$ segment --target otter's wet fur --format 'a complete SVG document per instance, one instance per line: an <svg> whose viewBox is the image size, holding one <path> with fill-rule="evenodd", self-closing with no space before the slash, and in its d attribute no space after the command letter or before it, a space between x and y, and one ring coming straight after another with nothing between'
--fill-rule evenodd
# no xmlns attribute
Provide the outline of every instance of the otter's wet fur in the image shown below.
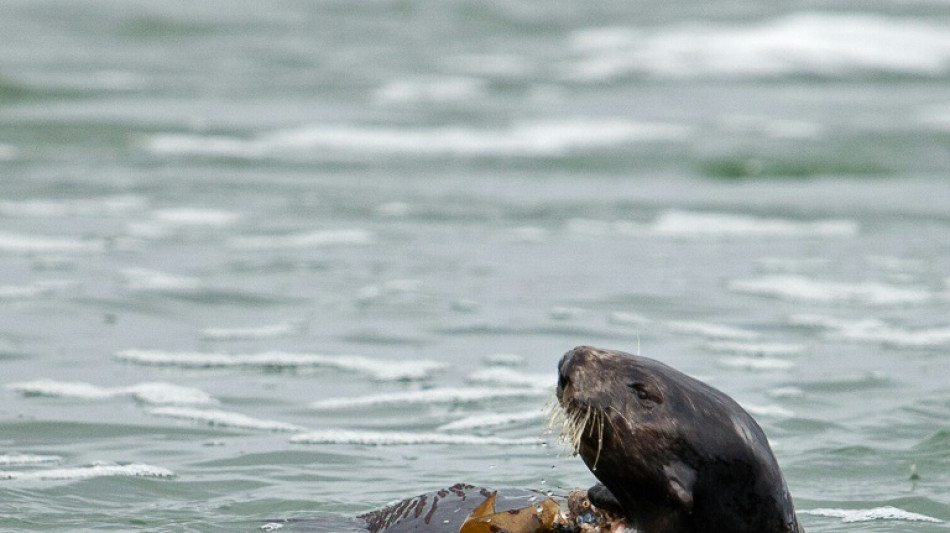
<svg viewBox="0 0 950 533"><path fill-rule="evenodd" d="M785 481L764 434L752 417L727 395L654 359L581 345L565 354L560 362L556 398L562 410L552 418L552 424L561 425L563 435L601 483L588 490L593 504L622 513L629 525L642 533L802 533Z"/></svg>

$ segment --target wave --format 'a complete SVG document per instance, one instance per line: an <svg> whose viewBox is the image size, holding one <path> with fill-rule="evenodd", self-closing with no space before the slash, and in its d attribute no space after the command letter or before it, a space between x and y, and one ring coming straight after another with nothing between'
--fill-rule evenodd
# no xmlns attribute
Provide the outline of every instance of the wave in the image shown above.
<svg viewBox="0 0 950 533"><path fill-rule="evenodd" d="M815 280L801 276L789 275L775 275L746 280L737 280L729 283L729 288L736 292L791 300L833 304L898 305L920 304L929 302L935 299L935 294L930 291L919 288L908 288L873 282L853 283Z"/></svg>
<svg viewBox="0 0 950 533"><path fill-rule="evenodd" d="M436 445L509 446L539 445L543 442L536 438L509 438L485 436L463 435L454 435L439 433L385 432L331 429L326 430L303 433L292 436L290 442L300 444L336 444L381 446L402 445L421 445L432 444Z"/></svg>
<svg viewBox="0 0 950 533"><path fill-rule="evenodd" d="M758 417L783 418L790 418L795 416L795 413L783 407L776 405L760 405L743 403L742 407L752 415Z"/></svg>
<svg viewBox="0 0 950 533"><path fill-rule="evenodd" d="M282 422L254 418L238 413L219 410L211 410L177 407L161 407L148 410L149 414L166 417L196 421L217 427L231 427L235 428L281 432L296 432L305 431L304 427Z"/></svg>
<svg viewBox="0 0 950 533"><path fill-rule="evenodd" d="M758 338L758 334L754 332L735 327L717 324L694 321L675 321L667 324L667 328L674 333L693 334L709 338L741 340L752 340Z"/></svg>
<svg viewBox="0 0 950 533"><path fill-rule="evenodd" d="M148 219L131 222L127 224L127 231L130 236L149 239L163 238L185 229L193 229L208 228L212 229L225 228L232 226L240 220L242 215L235 212L211 208L199 207L179 207L155 210Z"/></svg>
<svg viewBox="0 0 950 533"><path fill-rule="evenodd" d="M492 428L515 425L527 422L541 421L544 417L544 413L539 408L531 411L512 413L492 413L468 416L442 425L437 428L438 431L453 431Z"/></svg>
<svg viewBox="0 0 950 533"><path fill-rule="evenodd" d="M771 371L784 371L792 369L796 366L794 362L776 358L756 357L735 356L731 357L722 358L717 361L720 366L731 369L768 372Z"/></svg>
<svg viewBox="0 0 950 533"><path fill-rule="evenodd" d="M710 237L720 238L731 237L853 237L859 232L859 224L850 220L834 220L800 221L777 218L768 218L724 213L694 212L675 210L669 210L662 213L650 224L649 229L654 233L673 236Z"/></svg>
<svg viewBox="0 0 950 533"><path fill-rule="evenodd" d="M140 268L123 269L121 273L125 279L126 285L129 290L136 291L166 293L197 293L204 289L201 283L197 278L179 276L153 270Z"/></svg>
<svg viewBox="0 0 950 533"><path fill-rule="evenodd" d="M333 398L317 401L309 404L310 409L321 410L350 409L384 405L427 404L448 404L475 403L503 399L536 398L550 395L550 390L534 388L519 388L511 389L487 387L459 388L450 388L446 387L420 390L378 394L349 398Z"/></svg>
<svg viewBox="0 0 950 533"><path fill-rule="evenodd" d="M74 217L123 216L140 212L148 206L148 201L145 197L134 195L117 195L98 198L92 198L61 200L44 199L38 200L0 201L0 215L14 217L37 217L41 218Z"/></svg>
<svg viewBox="0 0 950 533"><path fill-rule="evenodd" d="M537 388L551 388L557 380L556 374L529 374L518 372L508 367L493 367L474 371L466 377L466 381L477 384L497 386L507 386Z"/></svg>
<svg viewBox="0 0 950 533"><path fill-rule="evenodd" d="M798 511L801 513L809 515L826 517L841 518L843 522L849 523L875 521L884 520L894 520L937 523L942 523L942 520L921 514L911 512L891 506L885 506L868 509L819 508Z"/></svg>
<svg viewBox="0 0 950 533"><path fill-rule="evenodd" d="M44 379L34 381L6 384L7 389L29 396L47 396L89 400L103 400L127 396L147 404L170 405L199 405L214 404L218 401L201 390L167 383L157 382L142 383L126 387L101 387L83 382L68 382Z"/></svg>
<svg viewBox="0 0 950 533"><path fill-rule="evenodd" d="M449 103L479 99L485 97L487 90L487 84L485 80L479 78L464 76L449 77L439 76L405 78L392 80L377 89L373 94L374 101L379 104L386 104Z"/></svg>
<svg viewBox="0 0 950 533"><path fill-rule="evenodd" d="M19 453L7 453L5 454L0 454L0 466L29 466L62 462L63 457L56 455L23 454Z"/></svg>
<svg viewBox="0 0 950 533"><path fill-rule="evenodd" d="M85 254L102 252L107 249L107 241L99 238L87 238L77 239L62 237L53 237L2 232L0 236L0 253L21 253L25 254L44 253L72 253Z"/></svg>
<svg viewBox="0 0 950 533"><path fill-rule="evenodd" d="M153 212L152 217L157 221L165 224L177 226L197 226L224 227L234 225L242 216L238 213L219 209L195 207L180 207L160 209Z"/></svg>
<svg viewBox="0 0 950 533"><path fill-rule="evenodd" d="M68 481L104 477L147 477L168 478L176 476L173 472L165 468L139 463L133 463L124 465L103 463L83 467L52 469L28 471L0 471L0 480L23 481L48 480L64 480Z"/></svg>
<svg viewBox="0 0 950 533"><path fill-rule="evenodd" d="M946 20L887 17L882 15L857 13L845 14L803 12L740 26L702 23L684 24L653 28L609 27L580 30L570 36L570 46L575 56L565 76L574 80L596 82L636 75L663 78L774 78L801 75L833 78L874 75L937 77L950 75L950 28Z"/></svg>
<svg viewBox="0 0 950 533"><path fill-rule="evenodd" d="M229 240L230 246L240 249L261 250L310 248L335 245L365 245L375 243L375 234L367 230L359 229L344 229L340 230L321 230L283 235L276 235L236 237Z"/></svg>
<svg viewBox="0 0 950 533"><path fill-rule="evenodd" d="M176 299L181 299L210 304L215 303L235 303L243 305L261 305L272 304L285 298L284 296L271 294L259 294L232 287L226 287L211 285L195 277L182 276L144 268L128 268L120 271L127 289L131 291Z"/></svg>
<svg viewBox="0 0 950 533"><path fill-rule="evenodd" d="M566 230L571 233L587 236L635 236L652 235L662 237L700 239L787 238L826 237L838 238L856 236L861 228L857 222L845 219L806 220L795 220L771 217L761 217L729 213L674 210L666 210L659 213L652 221L645 223L622 220L610 221L578 218L570 219L566 225Z"/></svg>
<svg viewBox="0 0 950 533"><path fill-rule="evenodd" d="M427 360L403 361L388 361L353 355L330 355L299 353L291 353L275 351L252 354L234 354L199 352L172 352L157 350L128 349L117 352L114 357L118 360L142 365L159 366L176 366L186 368L219 368L226 367L277 368L320 367L356 372L383 381L406 381L427 379L435 372L441 370L445 367L444 363Z"/></svg>
<svg viewBox="0 0 950 533"><path fill-rule="evenodd" d="M250 138L181 134L166 134L153 136L145 143L145 149L157 155L196 155L243 158L260 158L290 156L305 157L325 157L344 154L413 155L427 157L541 157L563 156L581 150L602 149L633 143L673 141L683 140L691 130L683 125L664 123L648 123L614 119L569 119L518 123L505 128L476 128L456 126L425 128L407 128L334 125L314 125L264 134Z"/></svg>
<svg viewBox="0 0 950 533"><path fill-rule="evenodd" d="M258 326L238 328L205 328L201 330L199 334L202 339L214 341L228 341L274 339L294 335L302 332L306 330L307 324L301 321L289 321L287 322Z"/></svg>
<svg viewBox="0 0 950 533"><path fill-rule="evenodd" d="M827 335L834 338L864 342L873 342L888 346L907 348L929 348L944 347L950 345L950 326L912 329L897 327L876 319L843 319L821 315L802 314L790 316L789 322L796 326L815 327L825 329Z"/></svg>
<svg viewBox="0 0 950 533"><path fill-rule="evenodd" d="M800 354L804 351L805 347L799 344L771 343L739 342L725 341L712 341L705 344L705 348L715 352L730 353L738 355L751 356L783 356Z"/></svg>
<svg viewBox="0 0 950 533"><path fill-rule="evenodd" d="M64 280L59 280L55 281L48 281L38 282L28 285L8 285L0 286L0 302L8 302L43 299L50 298L75 289L81 285L77 282Z"/></svg>

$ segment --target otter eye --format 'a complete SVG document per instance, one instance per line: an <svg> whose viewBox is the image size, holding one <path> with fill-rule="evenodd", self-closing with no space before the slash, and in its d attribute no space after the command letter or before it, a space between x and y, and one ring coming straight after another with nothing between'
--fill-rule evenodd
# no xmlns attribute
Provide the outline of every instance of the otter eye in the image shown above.
<svg viewBox="0 0 950 533"><path fill-rule="evenodd" d="M660 395L646 384L641 382L634 382L629 384L631 391L636 394L637 398L644 401L651 401L660 403L661 399Z"/></svg>
<svg viewBox="0 0 950 533"><path fill-rule="evenodd" d="M642 383L635 383L630 386L639 399L643 400L648 399L649 396Z"/></svg>

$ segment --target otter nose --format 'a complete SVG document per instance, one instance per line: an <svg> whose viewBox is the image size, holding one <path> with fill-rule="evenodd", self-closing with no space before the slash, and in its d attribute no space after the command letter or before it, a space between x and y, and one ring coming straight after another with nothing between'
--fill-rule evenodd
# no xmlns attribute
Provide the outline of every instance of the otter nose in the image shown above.
<svg viewBox="0 0 950 533"><path fill-rule="evenodd" d="M559 388L563 389L570 383L571 375L573 375L575 367L582 364L587 360L594 356L598 351L597 349L589 346L578 346L564 354L558 365L559 375L559 380L558 384Z"/></svg>

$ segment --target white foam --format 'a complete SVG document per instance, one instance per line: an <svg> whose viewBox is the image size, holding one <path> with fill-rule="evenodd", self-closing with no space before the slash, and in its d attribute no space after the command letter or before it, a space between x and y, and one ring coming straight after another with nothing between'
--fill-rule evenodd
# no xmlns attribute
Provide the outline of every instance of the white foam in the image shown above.
<svg viewBox="0 0 950 533"><path fill-rule="evenodd" d="M843 303L877 305L921 304L933 300L935 296L931 291L919 288L908 288L876 282L865 282L855 283L817 280L795 275L775 275L746 280L737 280L729 283L729 288L736 292L793 300L832 304Z"/></svg>
<svg viewBox="0 0 950 533"><path fill-rule="evenodd" d="M52 280L48 281L39 282L28 285L8 285L0 286L0 302L20 301L49 298L68 290L74 289L80 285L76 282L65 280Z"/></svg>
<svg viewBox="0 0 950 533"><path fill-rule="evenodd" d="M126 387L102 387L82 382L68 382L45 379L33 381L7 384L5 388L30 396L48 396L70 398L86 400L103 400L119 397L128 396L144 403L162 405L201 405L217 403L215 399L201 390L167 383L142 383Z"/></svg>
<svg viewBox="0 0 950 533"><path fill-rule="evenodd" d="M138 463L124 465L110 464L96 464L84 467L23 471L0 471L0 480L23 481L50 480L62 480L67 481L87 479L101 477L114 477L118 476L170 478L175 475L172 471L161 467Z"/></svg>
<svg viewBox="0 0 950 533"><path fill-rule="evenodd" d="M595 28L573 33L570 43L578 58L570 67L567 76L574 79L596 81L636 74L668 78L724 77L776 77L800 74L835 77L872 73L919 76L940 76L950 71L950 29L939 20L890 17L881 15L854 13L845 14L804 12L740 26L706 23L681 24L655 28Z"/></svg>
<svg viewBox="0 0 950 533"><path fill-rule="evenodd" d="M128 349L120 351L115 354L116 359L137 364L159 366L176 366L190 368L247 367L272 368L319 367L356 372L384 381L419 380L428 378L435 372L444 368L444 363L426 360L402 361L391 361L375 359L354 355L330 355L280 352L275 351L252 354L234 354L199 352L172 352L157 350Z"/></svg>
<svg viewBox="0 0 950 533"><path fill-rule="evenodd" d="M382 104L446 103L469 100L484 96L487 86L484 80L478 78L461 76L455 77L440 77L433 76L407 79L398 79L390 81L375 91L373 97L376 102Z"/></svg>
<svg viewBox="0 0 950 533"><path fill-rule="evenodd" d="M942 523L942 520L921 514L911 512L891 506L885 506L867 509L856 509L822 508L803 510L798 512L808 515L841 518L843 522L847 523L864 522L882 520L893 520L938 523Z"/></svg>
<svg viewBox="0 0 950 533"><path fill-rule="evenodd" d="M648 228L657 234L680 237L702 237L725 238L748 237L850 237L858 234L859 226L855 221L843 220L799 221L776 218L768 218L724 213L694 212L675 210L662 211Z"/></svg>
<svg viewBox="0 0 950 533"><path fill-rule="evenodd" d="M362 229L342 229L340 230L321 230L283 235L240 237L233 238L229 242L232 247L240 249L264 250L271 249L294 249L311 248L336 245L365 245L375 243L375 233Z"/></svg>
<svg viewBox="0 0 950 533"><path fill-rule="evenodd" d="M626 312L611 312L607 317L607 322L616 325L630 327L641 327L651 322L651 320L642 314Z"/></svg>
<svg viewBox="0 0 950 533"><path fill-rule="evenodd" d="M206 328L201 330L199 334L204 340L223 341L250 340L271 339L289 336L300 333L306 329L306 323L299 321L290 321L275 324L251 327L235 328Z"/></svg>
<svg viewBox="0 0 950 533"><path fill-rule="evenodd" d="M549 389L557 382L557 378L556 374L528 374L519 372L510 368L500 367L494 367L477 370L471 373L465 379L471 383L495 386L510 386Z"/></svg>
<svg viewBox="0 0 950 533"><path fill-rule="evenodd" d="M801 354L804 350L804 346L799 344L769 343L739 342L725 341L706 342L705 347L710 350L716 352L731 353L739 355L754 356L783 356Z"/></svg>
<svg viewBox="0 0 950 533"><path fill-rule="evenodd" d="M777 398L800 398L805 395L804 390L798 387L792 386L787 386L785 387L779 387L768 391L767 394L772 397Z"/></svg>
<svg viewBox="0 0 950 533"><path fill-rule="evenodd" d="M142 211L149 205L146 198L135 195L117 195L98 198L90 198L63 200L42 199L13 201L9 200L0 201L0 215L15 217L37 217L44 218L85 216L121 216Z"/></svg>
<svg viewBox="0 0 950 533"><path fill-rule="evenodd" d="M383 393L350 398L331 398L317 401L309 404L310 409L321 410L349 409L383 405L429 404L450 404L473 403L503 399L510 399L540 397L547 397L550 393L547 389L533 388L510 388L482 387L460 388L438 388L388 393Z"/></svg>
<svg viewBox="0 0 950 533"><path fill-rule="evenodd" d="M9 453L5 454L0 454L0 466L8 467L9 466L29 466L61 462L63 459L61 456L55 455L23 454L21 453Z"/></svg>
<svg viewBox="0 0 950 533"><path fill-rule="evenodd" d="M217 427L224 427L281 432L297 432L306 430L302 426L281 422L254 418L238 413L219 410L212 410L177 407L161 407L148 410L152 415L191 420Z"/></svg>
<svg viewBox="0 0 950 533"><path fill-rule="evenodd" d="M540 445L541 441L536 438L508 438L484 436L462 435L455 435L439 433L386 432L345 430L341 429L326 430L303 433L292 436L290 442L301 444L339 444L380 446L397 445L468 445L479 446L486 445L509 446Z"/></svg>
<svg viewBox="0 0 950 533"><path fill-rule="evenodd" d="M27 254L38 253L79 253L83 254L101 252L106 250L106 241L102 239L91 238L87 239L62 238L54 237L9 233L3 232L0 236L0 253L23 253Z"/></svg>
<svg viewBox="0 0 950 533"><path fill-rule="evenodd" d="M130 395L137 400L145 403L159 405L199 405L216 404L217 400L205 392L198 389L159 382L145 383L115 389L116 393Z"/></svg>
<svg viewBox="0 0 950 533"><path fill-rule="evenodd" d="M795 363L790 361L775 358L734 356L736 357L719 358L718 363L725 368L755 371L784 371L795 367Z"/></svg>
<svg viewBox="0 0 950 533"><path fill-rule="evenodd" d="M795 413L783 407L776 405L760 405L743 403L742 407L754 416L759 417L784 418L790 418L795 416Z"/></svg>
<svg viewBox="0 0 950 533"><path fill-rule="evenodd" d="M749 340L753 340L759 337L757 333L739 328L718 324L695 321L675 321L667 324L668 329L676 333L693 334L709 338L722 339Z"/></svg>
<svg viewBox="0 0 950 533"><path fill-rule="evenodd" d="M66 382L44 379L29 382L11 383L6 385L6 388L26 395L45 396L66 397L87 400L99 400L112 398L120 394L113 389L109 389L82 382Z"/></svg>
<svg viewBox="0 0 950 533"><path fill-rule="evenodd" d="M240 220L241 215L235 212L211 208L197 207L179 207L154 210L148 219L132 222L127 225L127 231L130 236L151 239L165 238L184 229L218 229L232 226Z"/></svg>
<svg viewBox="0 0 950 533"><path fill-rule="evenodd" d="M224 227L230 226L237 222L242 216L238 213L213 208L181 207L156 210L152 215L154 219L160 223L175 226L191 226Z"/></svg>
<svg viewBox="0 0 950 533"><path fill-rule="evenodd" d="M532 411L512 413L492 413L465 417L442 425L437 428L438 431L454 431L502 427L507 426L536 421L543 419L543 414L540 408Z"/></svg>
<svg viewBox="0 0 950 533"><path fill-rule="evenodd" d="M123 269L121 272L129 289L135 291L165 293L193 293L202 290L202 284L197 278L179 276L153 270L140 268Z"/></svg>
<svg viewBox="0 0 950 533"><path fill-rule="evenodd" d="M876 319L858 319L850 320L821 315L802 314L789 317L790 323L794 325L823 328L827 330L826 334L830 337L864 342L873 342L895 347L919 348L940 347L950 345L950 326L912 329L896 327Z"/></svg>
<svg viewBox="0 0 950 533"><path fill-rule="evenodd" d="M151 138L145 146L149 151L159 154L205 155L250 158L292 155L304 156L328 152L361 154L477 157L486 156L557 156L580 150L607 148L630 143L681 140L691 132L686 126L662 123L646 123L617 119L570 119L519 123L503 129L479 129L467 127L404 128L316 125L274 132L250 139L179 134L158 135Z"/></svg>

